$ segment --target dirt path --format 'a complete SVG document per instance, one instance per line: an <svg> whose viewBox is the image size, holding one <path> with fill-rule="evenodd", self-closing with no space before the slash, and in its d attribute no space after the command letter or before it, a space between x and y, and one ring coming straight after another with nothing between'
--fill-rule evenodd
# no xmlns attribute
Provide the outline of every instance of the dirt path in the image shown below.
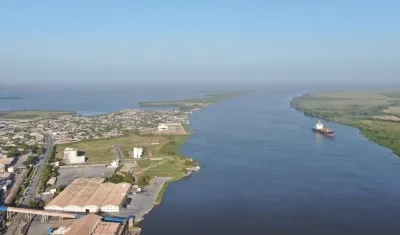
<svg viewBox="0 0 400 235"><path fill-rule="evenodd" d="M160 165L164 163L168 160L172 160L170 159L174 160L173 159L172 157L166 157L165 160L163 160L156 164L150 166L143 169L139 172L137 172L137 174L141 174L142 172L154 167Z"/></svg>

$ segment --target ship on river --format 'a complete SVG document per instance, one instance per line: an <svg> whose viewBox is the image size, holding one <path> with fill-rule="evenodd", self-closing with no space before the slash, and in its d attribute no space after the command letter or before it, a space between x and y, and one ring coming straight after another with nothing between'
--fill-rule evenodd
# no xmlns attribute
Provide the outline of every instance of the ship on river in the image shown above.
<svg viewBox="0 0 400 235"><path fill-rule="evenodd" d="M312 128L314 132L316 132L329 137L334 137L335 135L335 134L333 130L328 128L324 128L323 124L319 121L318 122L315 126L315 127Z"/></svg>

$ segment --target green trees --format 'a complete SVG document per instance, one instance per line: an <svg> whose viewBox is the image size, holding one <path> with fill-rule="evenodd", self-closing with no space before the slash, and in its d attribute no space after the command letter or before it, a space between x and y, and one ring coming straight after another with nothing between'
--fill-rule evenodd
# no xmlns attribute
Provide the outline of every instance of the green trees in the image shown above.
<svg viewBox="0 0 400 235"><path fill-rule="evenodd" d="M108 182L113 183L119 183L124 182L133 184L135 182L135 178L129 173L114 173L112 176L107 179Z"/></svg>
<svg viewBox="0 0 400 235"><path fill-rule="evenodd" d="M30 200L29 207L31 208L40 209L44 207L44 202L42 200L38 201L32 200L31 202Z"/></svg>
<svg viewBox="0 0 400 235"><path fill-rule="evenodd" d="M10 158L14 157L19 156L21 155L20 151L19 151L15 148L14 147L12 148L9 150L8 149L7 156L9 158Z"/></svg>
<svg viewBox="0 0 400 235"><path fill-rule="evenodd" d="M150 175L146 174L145 175L141 175L137 177L136 182L137 185L141 187L148 185L150 183L150 179L151 179Z"/></svg>
<svg viewBox="0 0 400 235"><path fill-rule="evenodd" d="M37 156L29 156L27 160L28 161L23 162L24 167L25 166L28 166L32 164L32 165L36 164L37 160L38 160Z"/></svg>
<svg viewBox="0 0 400 235"><path fill-rule="evenodd" d="M47 181L52 177L57 177L58 175L58 167L53 167L50 165L46 165L41 176L39 186L39 191L43 192L45 190Z"/></svg>
<svg viewBox="0 0 400 235"><path fill-rule="evenodd" d="M178 155L178 151L179 147L177 144L177 143L173 138L169 137L169 142L163 146L162 145L161 152L162 152L169 155Z"/></svg>
<svg viewBox="0 0 400 235"><path fill-rule="evenodd" d="M65 189L65 185L61 185L57 187L56 192L56 193L60 193L61 192Z"/></svg>

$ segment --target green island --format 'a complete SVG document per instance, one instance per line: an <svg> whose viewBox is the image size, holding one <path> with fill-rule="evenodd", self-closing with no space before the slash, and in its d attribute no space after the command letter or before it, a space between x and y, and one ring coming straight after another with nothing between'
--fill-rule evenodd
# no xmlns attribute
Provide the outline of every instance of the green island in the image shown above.
<svg viewBox="0 0 400 235"><path fill-rule="evenodd" d="M302 112L306 115L313 117L317 117L325 120L335 122L353 127L358 128L363 136L376 143L392 150L395 155L400 156L400 90L383 90L379 91L348 91L332 92L310 93L297 97L293 98L290 104L292 108Z"/></svg>
<svg viewBox="0 0 400 235"><path fill-rule="evenodd" d="M72 111L54 110L14 110L12 111L0 111L0 118L3 119L13 119L24 120L33 119L56 118L60 116L67 115L74 115L77 113Z"/></svg>
<svg viewBox="0 0 400 235"><path fill-rule="evenodd" d="M138 103L140 107L179 107L194 106L199 105L201 106L211 104L218 103L224 100L247 94L253 93L255 91L243 91L241 92L231 92L227 93L221 92L208 93L203 96L205 97L179 100L171 101L154 101L140 102Z"/></svg>

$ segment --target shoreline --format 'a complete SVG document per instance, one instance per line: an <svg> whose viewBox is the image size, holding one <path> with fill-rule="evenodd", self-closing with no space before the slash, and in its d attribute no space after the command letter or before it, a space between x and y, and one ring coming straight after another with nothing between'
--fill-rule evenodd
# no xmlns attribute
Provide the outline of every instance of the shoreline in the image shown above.
<svg viewBox="0 0 400 235"><path fill-rule="evenodd" d="M142 186L144 190L135 194L127 196L135 203L129 203L128 210L114 215L119 216L124 214L135 215L135 222L134 229L140 229L138 225L144 218L154 207L161 204L170 183L180 180L189 176L200 169L200 163L189 156L181 155L180 152L183 146L191 136L195 134L190 127L189 121L190 117L194 112L201 111L209 105L216 104L226 100L254 92L215 93L205 94L204 98L187 99L175 101L156 101L157 105L152 102L137 102L143 111L159 111L162 113L165 107L171 107L171 105L183 113L185 118L179 121L183 129L181 134L176 133L172 127L170 132L157 132L157 122L152 123L155 133L147 136L138 132L103 138L92 138L71 142L64 142L56 143L57 146L78 145L82 142L95 141L106 146L106 143L101 140L123 141L118 138L154 138L150 136L162 136L167 139L163 145L157 150L155 157L151 155L148 156L163 159L154 161L161 161L148 167L145 158L144 162L137 161L137 164L144 164L139 166L139 170L131 175L136 178L135 183L141 185L138 181L144 177L148 179L147 183ZM4 116L12 117L13 121L23 122L24 121L37 121L39 118L44 120L62 116L75 115L83 115L76 111L52 110L26 110L11 110L3 111ZM145 109L145 105L140 105L140 103L151 104L149 105L158 109L156 110L149 110ZM174 166L171 172L162 172L163 167L170 166ZM91 117L111 115L121 111L115 111L97 115ZM97 156L99 161L101 156ZM89 110L85 113L91 113Z"/></svg>
<svg viewBox="0 0 400 235"><path fill-rule="evenodd" d="M135 217L135 228L139 228L140 222L144 220L144 216L150 213L153 208L161 204L165 193L167 191L169 184L190 176L196 171L200 170L200 163L198 163L198 168L195 168L186 174L180 177L176 178L171 178L163 183L162 187L160 189L157 194L156 199L153 204L151 208L141 215L137 221ZM194 104L195 108L189 116L188 120L193 112L201 111L209 105L212 105L231 98L248 94L251 92L240 92L230 96L217 101L217 102L210 103L212 102L202 103L200 108L198 103ZM184 156L179 154L183 146L191 136L195 134L190 128L190 123L188 122L183 124L186 134L187 132L188 137L179 148L178 153L179 156L186 159L191 159L190 157ZM164 101L165 106L162 103L161 107L171 107L170 103L174 103L173 107L180 108L185 107L189 107L192 105L183 105L178 101ZM141 103L151 104L152 102L138 102ZM160 107L155 105L151 107ZM157 101L158 104L161 101ZM145 105L141 107L147 107Z"/></svg>
<svg viewBox="0 0 400 235"><path fill-rule="evenodd" d="M357 118L351 117L331 117L326 113L322 115L322 114L314 109L305 107L307 105L302 105L295 103L296 99L298 100L305 97L314 94L312 93L308 93L293 97L290 102L290 107L298 112L302 112L305 116L313 118L318 118L325 121L337 123L346 126L357 129L359 134L367 140L371 142L392 151L390 152L400 158L400 152L397 146L391 146L384 140L386 139L381 139L378 135L385 131L379 130L372 130L367 126L363 125L363 121L369 121L374 120L375 122L384 123L398 124L399 122L392 121L388 120L378 120L373 118L373 116L362 116Z"/></svg>

